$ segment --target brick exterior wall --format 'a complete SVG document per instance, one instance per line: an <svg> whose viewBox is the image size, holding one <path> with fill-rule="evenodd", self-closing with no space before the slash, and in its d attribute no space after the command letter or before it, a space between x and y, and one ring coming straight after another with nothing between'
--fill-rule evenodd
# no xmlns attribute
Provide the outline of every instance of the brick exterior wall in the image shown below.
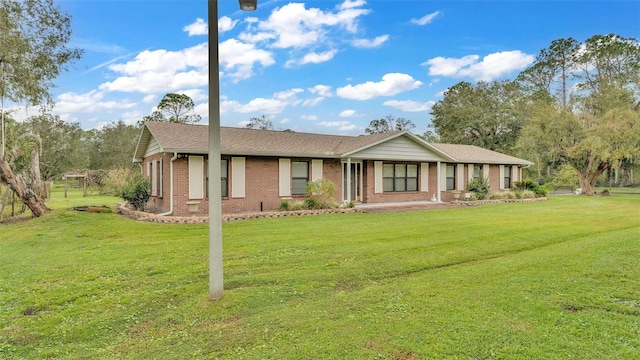
<svg viewBox="0 0 640 360"><path fill-rule="evenodd" d="M232 160L230 156L223 156L222 159L228 160L228 196L222 199L222 214L228 214L267 211L273 211L279 208L282 199L279 195L279 157L245 157L245 197L233 198ZM362 161L363 188L361 189L362 203L375 203L417 201L430 201L437 190L438 176L437 163L429 163L428 182L428 192L421 191L422 173L418 168L418 191L375 193L375 181L374 160ZM173 162L174 180L173 202L174 207L173 216L206 216L208 212L208 199L189 199L189 162L187 156L181 155ZM161 160L162 188L158 188L158 196L151 196L146 208L156 213L170 212L170 170L172 153L154 155L144 159L143 170L144 176L149 177L149 163ZM336 188L335 201L339 203L343 198L342 165L341 159L323 159L323 177L333 182ZM489 174L490 192L499 191L500 177L500 165L490 165ZM446 202L455 200L453 191L441 191L441 200ZM188 201L198 201L198 211L193 215L189 210ZM464 164L464 187L469 181L469 167ZM311 158L292 158L291 161L308 161L311 173ZM302 200L304 196L287 197L294 200ZM519 170L511 181L519 180ZM206 183L206 165L203 171L203 177ZM414 162L393 162L397 163L416 163Z"/></svg>
<svg viewBox="0 0 640 360"><path fill-rule="evenodd" d="M295 200L302 200L305 196L279 197L279 157L245 157L245 197L241 198L235 198L231 197L233 186L232 170L229 171L229 197L223 198L222 207L222 213L235 213L265 211L271 211L279 209L282 198L289 198ZM335 201L339 202L342 189L341 178L341 167L339 159L323 159L323 177L333 182L336 188L336 192ZM308 161L311 173L311 158L292 158L291 161ZM223 159L228 159L231 165L231 158L223 157Z"/></svg>
<svg viewBox="0 0 640 360"><path fill-rule="evenodd" d="M420 188L421 180L422 182L420 167L418 170L418 191L394 192L375 193L375 178L374 161L368 160L363 162L364 190L363 202L368 203L400 202L409 201L421 201L430 200L437 187L437 169L435 163L429 163L429 192L422 192ZM384 162L387 163L410 164L415 164L415 162Z"/></svg>

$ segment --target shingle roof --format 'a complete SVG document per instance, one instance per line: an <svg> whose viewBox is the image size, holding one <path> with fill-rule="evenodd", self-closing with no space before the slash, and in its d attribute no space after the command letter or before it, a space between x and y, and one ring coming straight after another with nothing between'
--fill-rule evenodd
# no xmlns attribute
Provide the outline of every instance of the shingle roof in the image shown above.
<svg viewBox="0 0 640 360"><path fill-rule="evenodd" d="M476 146L470 145L447 144L441 143L433 143L431 144L460 162L468 163L503 164L526 165L533 165L530 161L525 160Z"/></svg>
<svg viewBox="0 0 640 360"><path fill-rule="evenodd" d="M221 153L227 155L248 155L337 158L352 151L376 144L401 135L416 137L407 133L399 132L357 136L347 136L264 130L241 128L221 127ZM163 152L174 152L198 154L204 154L208 152L208 125L199 125L158 122L147 122L139 140L134 157L134 161L142 159L148 143L154 137ZM471 163L531 164L527 161L503 154L473 146L446 144L429 144L418 139L425 147L437 150L460 162Z"/></svg>
<svg viewBox="0 0 640 360"><path fill-rule="evenodd" d="M297 156L303 157L308 156L338 157L347 152L398 134L400 132L360 136L347 136L278 131L260 130L243 128L221 127L221 153L229 155ZM208 153L208 126L160 122L147 122L139 141L139 146L153 136L165 152L177 152ZM138 149L135 156L141 159L144 149Z"/></svg>

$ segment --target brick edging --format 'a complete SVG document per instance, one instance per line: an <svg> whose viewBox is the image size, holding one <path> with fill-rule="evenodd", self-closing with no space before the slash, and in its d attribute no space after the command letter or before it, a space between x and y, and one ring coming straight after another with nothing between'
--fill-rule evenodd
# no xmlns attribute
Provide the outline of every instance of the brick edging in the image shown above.
<svg viewBox="0 0 640 360"><path fill-rule="evenodd" d="M541 197L539 198L513 199L502 199L480 200L469 201L461 200L455 200L451 202L458 205L475 206L484 204L499 203L517 203L536 202L545 201L548 199L545 197Z"/></svg>
<svg viewBox="0 0 640 360"><path fill-rule="evenodd" d="M222 221L227 222L251 219L270 218L274 218L296 216L315 215L345 213L357 213L364 212L360 209L354 208L341 208L339 209L307 210L291 211L264 212L254 213L226 214L222 216ZM130 208L124 203L117 204L117 213L137 221L142 221L160 223L200 224L204 223L208 223L208 216L179 217L177 216L159 216L155 214L147 212L139 211Z"/></svg>

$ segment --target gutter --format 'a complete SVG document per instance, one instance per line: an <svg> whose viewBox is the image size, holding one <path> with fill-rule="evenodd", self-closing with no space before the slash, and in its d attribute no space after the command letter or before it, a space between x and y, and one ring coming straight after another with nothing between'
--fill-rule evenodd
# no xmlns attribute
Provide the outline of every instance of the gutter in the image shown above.
<svg viewBox="0 0 640 360"><path fill-rule="evenodd" d="M170 160L170 210L166 212L158 214L156 215L159 216L165 216L172 215L174 207L174 162L177 158L179 153L175 152L173 156Z"/></svg>

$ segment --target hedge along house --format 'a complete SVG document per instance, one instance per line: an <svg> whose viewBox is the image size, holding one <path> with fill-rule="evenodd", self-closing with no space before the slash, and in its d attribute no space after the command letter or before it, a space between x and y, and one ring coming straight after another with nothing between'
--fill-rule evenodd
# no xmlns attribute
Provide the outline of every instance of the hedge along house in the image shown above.
<svg viewBox="0 0 640 360"><path fill-rule="evenodd" d="M221 127L221 161L222 213L254 212L278 210L283 199L304 199L307 182L325 178L336 184L336 202L377 203L426 200L451 201L464 191L467 183L475 177L488 178L492 191L510 188L512 183L522 179L522 168L533 164L528 161L474 146L430 143L408 132L398 132L358 136L344 136ZM151 198L147 204L149 209L164 215L187 216L191 214L206 215L208 210L207 176L208 126L158 122L146 122L136 148L133 161L141 164L142 173L151 180Z"/></svg>

